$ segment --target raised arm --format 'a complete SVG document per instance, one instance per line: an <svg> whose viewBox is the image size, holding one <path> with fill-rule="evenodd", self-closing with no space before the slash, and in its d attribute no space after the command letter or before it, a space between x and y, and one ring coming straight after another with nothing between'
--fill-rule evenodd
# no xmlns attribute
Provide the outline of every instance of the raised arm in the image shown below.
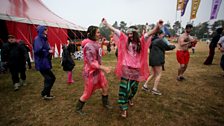
<svg viewBox="0 0 224 126"><path fill-rule="evenodd" d="M147 38L152 35L154 34L163 27L163 21L161 20L158 21L160 22L157 22L156 26L152 29L154 30L148 31L150 32L145 33L144 37Z"/></svg>
<svg viewBox="0 0 224 126"><path fill-rule="evenodd" d="M108 23L107 22L107 21L104 17L102 20L102 24L106 26L107 27L112 31L118 36L120 36L120 30L117 29L112 26Z"/></svg>

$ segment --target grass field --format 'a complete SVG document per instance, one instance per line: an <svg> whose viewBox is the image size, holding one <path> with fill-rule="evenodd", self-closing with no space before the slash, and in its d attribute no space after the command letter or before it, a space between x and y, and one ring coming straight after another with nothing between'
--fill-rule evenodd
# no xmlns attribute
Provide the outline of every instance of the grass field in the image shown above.
<svg viewBox="0 0 224 126"><path fill-rule="evenodd" d="M92 97L87 102L83 110L88 114L84 116L77 115L75 112L75 105L83 90L82 67L84 62L80 61L76 61L76 66L74 72L75 83L72 85L66 85L66 74L61 68L59 59L53 59L53 71L55 74L57 79L51 93L57 97L51 101L46 101L41 99L40 95L43 85L43 78L39 73L33 69L27 71L27 81L28 85L23 87L17 92L13 92L11 77L9 74L0 74L0 126L85 126L175 126L224 126L224 77L221 76L224 74L219 65L221 53L217 51L213 63L215 65L205 66L203 63L208 54L208 45L202 42L197 44L196 53L191 55L189 66L185 73L186 81L178 82L176 80L178 65L176 60L175 51L166 52L166 59L165 70L163 73L159 87L159 90L164 94L161 96L156 96L149 93L146 93L141 90L142 83L140 83L138 92L134 100L135 106L130 108L129 107L128 119L121 119L119 115L119 108L117 103L119 84L119 79L116 78L113 72L107 75L106 75L109 82L110 88L109 98L111 103L115 109L107 111L102 107L100 90L96 91ZM114 54L109 54L103 58L103 63L108 66L115 67L116 61ZM150 82L150 87L152 87L152 82Z"/></svg>

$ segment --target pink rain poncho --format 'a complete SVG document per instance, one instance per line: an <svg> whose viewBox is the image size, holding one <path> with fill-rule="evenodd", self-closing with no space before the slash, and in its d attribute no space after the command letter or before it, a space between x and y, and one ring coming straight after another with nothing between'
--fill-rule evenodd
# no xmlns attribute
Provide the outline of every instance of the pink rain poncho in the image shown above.
<svg viewBox="0 0 224 126"><path fill-rule="evenodd" d="M96 89L102 88L107 86L107 81L103 72L99 68L101 64L102 49L100 47L98 43L89 39L86 39L82 41L82 47L84 47L83 51L84 59L84 65L83 74L85 83L83 95L81 97L82 99L86 100L90 99L89 98Z"/></svg>
<svg viewBox="0 0 224 126"><path fill-rule="evenodd" d="M122 77L132 80L141 81L147 80L147 79L149 75L149 69L147 61L148 61L147 58L149 45L151 44L151 37L145 38L143 35L140 39L141 45L141 49L140 53L134 51L137 45L135 44L129 44L129 46L127 45L128 43L128 38L124 33L120 32L120 35L114 34L114 41L118 48L118 61L116 66L115 73L119 78Z"/></svg>

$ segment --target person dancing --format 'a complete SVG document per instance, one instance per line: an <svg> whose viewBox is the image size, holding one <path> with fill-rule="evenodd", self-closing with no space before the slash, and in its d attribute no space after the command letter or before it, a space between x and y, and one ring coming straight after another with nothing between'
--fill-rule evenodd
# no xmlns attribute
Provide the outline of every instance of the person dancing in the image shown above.
<svg viewBox="0 0 224 126"><path fill-rule="evenodd" d="M94 26L89 26L87 32L87 39L83 40L82 43L84 59L84 67L83 74L85 83L84 87L84 91L82 95L79 99L76 106L76 112L80 114L80 115L84 115L85 114L82 110L85 103L91 96L93 92L97 89L102 89L102 98L103 106L108 109L109 109L113 108L109 105L108 96L108 91L109 87L105 76L103 72L104 70L107 74L108 73L110 72L110 68L103 65L102 64L101 58L102 54L102 49L99 45L97 41L100 39L101 35L98 27Z"/></svg>
<svg viewBox="0 0 224 126"><path fill-rule="evenodd" d="M127 31L127 35L120 31L120 30L116 29L109 24L107 23L106 19L102 19L102 24L109 28L110 30L114 32L114 38L115 44L116 44L119 51L118 52L118 61L116 67L115 73L120 79L119 98L118 102L120 106L121 112L121 116L125 118L127 117L128 104L131 106L135 105L134 104L132 100L136 93L137 93L139 81L141 81L146 80L149 75L149 71L147 61L147 54L148 48L151 43L151 35L155 33L159 30L163 23L164 22L157 23L156 27L150 32L143 35L140 40L137 29L135 26L131 26Z"/></svg>

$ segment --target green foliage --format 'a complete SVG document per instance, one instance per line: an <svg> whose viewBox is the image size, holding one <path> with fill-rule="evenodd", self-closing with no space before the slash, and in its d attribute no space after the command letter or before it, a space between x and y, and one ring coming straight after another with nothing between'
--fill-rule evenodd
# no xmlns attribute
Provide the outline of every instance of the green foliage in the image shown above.
<svg viewBox="0 0 224 126"><path fill-rule="evenodd" d="M112 26L117 29L119 29L119 27L117 21L115 21L115 22Z"/></svg>
<svg viewBox="0 0 224 126"><path fill-rule="evenodd" d="M178 21L176 21L173 26L173 28L176 34L178 31L181 27L181 23Z"/></svg>
<svg viewBox="0 0 224 126"><path fill-rule="evenodd" d="M219 21L215 21L212 26L211 30L214 32L215 32L218 27L223 27L224 29L224 20L217 20Z"/></svg>
<svg viewBox="0 0 224 126"><path fill-rule="evenodd" d="M120 24L120 30L124 32L127 30L127 23L126 23L123 21L121 21Z"/></svg>
<svg viewBox="0 0 224 126"><path fill-rule="evenodd" d="M100 30L101 35L107 39L108 40L110 40L110 36L111 32L110 29L109 29L106 27L101 27L99 28Z"/></svg>
<svg viewBox="0 0 224 126"><path fill-rule="evenodd" d="M193 27L193 29L191 33L191 35L195 36L200 39L205 38L210 38L212 37L211 33L215 33L216 29L219 27L224 27L224 20L220 20L216 21L212 24L210 24L207 22L200 23L199 25ZM180 21L176 21L173 25L173 27L170 26L172 25L168 22L165 24L164 24L169 30L171 34L171 36L174 36L180 34L184 32L184 27L181 26L181 22ZM121 21L119 25L117 21L115 21L115 22L112 26L119 29L120 30L124 32L126 31L128 27L126 22L122 21ZM142 33L143 29L145 29L145 25L140 24L135 26L139 27L138 28L140 33ZM156 25L154 24L150 24L149 27L152 28ZM107 33L102 33L105 34L109 34Z"/></svg>

